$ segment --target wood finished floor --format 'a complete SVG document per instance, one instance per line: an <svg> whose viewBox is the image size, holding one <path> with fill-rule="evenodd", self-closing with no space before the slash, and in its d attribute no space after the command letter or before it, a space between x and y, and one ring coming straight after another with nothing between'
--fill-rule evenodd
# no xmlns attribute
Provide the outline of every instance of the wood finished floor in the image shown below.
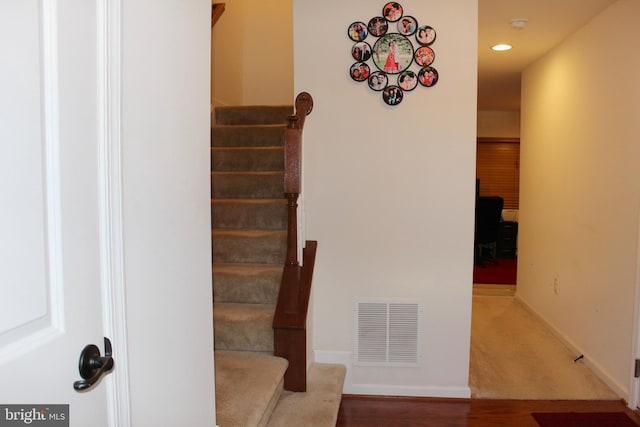
<svg viewBox="0 0 640 427"><path fill-rule="evenodd" d="M619 401L571 401L511 400L449 399L385 397L343 395L340 407L336 427L412 427L417 426L442 427L539 427L531 415L532 412L625 412L640 426L640 417Z"/></svg>

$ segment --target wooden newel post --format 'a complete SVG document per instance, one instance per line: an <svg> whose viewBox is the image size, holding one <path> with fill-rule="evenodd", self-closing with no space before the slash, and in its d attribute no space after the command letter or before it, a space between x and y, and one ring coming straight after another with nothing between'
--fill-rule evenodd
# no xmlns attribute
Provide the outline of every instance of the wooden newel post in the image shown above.
<svg viewBox="0 0 640 427"><path fill-rule="evenodd" d="M300 194L301 190L301 134L302 130L298 127L300 121L295 115L290 117L285 133L284 162L285 160L284 179L284 190L285 194L293 193Z"/></svg>
<svg viewBox="0 0 640 427"><path fill-rule="evenodd" d="M288 202L288 228L287 243L286 266L299 266L298 253L297 218L298 198L301 191L301 135L302 129L299 128L299 119L296 115L292 115L288 121L287 129L285 131L285 142L284 157L285 163L284 184L285 196Z"/></svg>
<svg viewBox="0 0 640 427"><path fill-rule="evenodd" d="M286 262L287 267L299 266L298 253L297 219L297 210L298 206L297 202L299 195L298 193L286 193L285 195L287 199L288 221L287 243Z"/></svg>
<svg viewBox="0 0 640 427"><path fill-rule="evenodd" d="M284 154L285 165L284 178L284 191L287 204L288 226L287 224L286 257L273 323L274 335L274 355L286 358L290 363L284 377L284 389L292 391L306 391L306 323L317 242L307 242L303 252L303 266L298 257L298 223L297 219L298 199L301 192L302 134L305 118L312 110L313 100L310 94L303 92L296 97L295 114L289 117L285 131Z"/></svg>

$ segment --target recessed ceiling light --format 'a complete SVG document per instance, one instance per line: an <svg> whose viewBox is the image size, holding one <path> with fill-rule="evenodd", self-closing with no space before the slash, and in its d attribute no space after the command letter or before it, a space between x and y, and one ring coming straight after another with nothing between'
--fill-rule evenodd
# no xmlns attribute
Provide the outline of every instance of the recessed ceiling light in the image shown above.
<svg viewBox="0 0 640 427"><path fill-rule="evenodd" d="M508 44L497 44L491 47L491 49L495 51L506 51L512 49L512 46Z"/></svg>

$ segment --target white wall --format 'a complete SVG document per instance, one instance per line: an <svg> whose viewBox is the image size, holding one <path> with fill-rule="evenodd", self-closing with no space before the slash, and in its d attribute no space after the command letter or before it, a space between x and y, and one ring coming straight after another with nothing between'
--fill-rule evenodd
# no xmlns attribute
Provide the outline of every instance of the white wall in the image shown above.
<svg viewBox="0 0 640 427"><path fill-rule="evenodd" d="M266 2L261 0L227 0L225 4L225 11L213 29L213 57L214 105L268 105L291 104L293 99L293 64L292 5L291 0L274 0Z"/></svg>
<svg viewBox="0 0 640 427"><path fill-rule="evenodd" d="M376 4L366 0L314 2L298 0L294 2L294 44L295 92L308 91L314 96L315 107L305 125L304 188L307 238L319 241L314 281L313 322L314 334L313 343L318 361L346 363L348 370L345 393L358 393L469 397L468 378L473 252L473 208L475 187L477 0L403 0L404 12L437 29L435 65L441 78L433 88L418 87L393 108L383 103L380 94L349 78L351 40L347 36L347 27L355 20L367 21L380 13L384 2ZM422 357L420 368L363 368L350 365L354 342L353 303L360 298L389 299L404 298L418 301L423 306Z"/></svg>
<svg viewBox="0 0 640 427"><path fill-rule="evenodd" d="M628 394L631 377L634 307L637 277L639 204L640 200L640 120L640 86L636 83L640 60L633 42L640 39L640 29L635 21L640 14L640 3L636 0L620 0L543 58L525 70L523 77L518 295L557 330L578 353L624 397ZM553 284L555 278L559 281L556 295Z"/></svg>
<svg viewBox="0 0 640 427"><path fill-rule="evenodd" d="M506 110L483 110L478 112L477 129L477 137L520 138L520 111Z"/></svg>
<svg viewBox="0 0 640 427"><path fill-rule="evenodd" d="M122 98L122 161L125 282L126 286L129 371L131 398L131 424L135 426L168 426L172 425L215 426L215 401L211 275L209 76L210 4L207 0L160 2L140 1L123 3ZM146 307L135 311L130 307Z"/></svg>

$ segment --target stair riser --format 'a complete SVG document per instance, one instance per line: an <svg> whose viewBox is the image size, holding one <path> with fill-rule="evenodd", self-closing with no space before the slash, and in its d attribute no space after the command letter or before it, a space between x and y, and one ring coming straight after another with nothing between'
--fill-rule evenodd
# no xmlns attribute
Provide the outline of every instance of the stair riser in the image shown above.
<svg viewBox="0 0 640 427"><path fill-rule="evenodd" d="M217 303L214 306L214 325L215 350L253 351L260 352L273 352L273 329L272 327L273 319L272 306L267 311L263 308L256 306L255 310L246 306L241 307L238 313L234 313L235 308L228 309L226 305L224 308Z"/></svg>
<svg viewBox="0 0 640 427"><path fill-rule="evenodd" d="M282 147L274 147L272 148L211 148L211 171L284 171L284 153Z"/></svg>
<svg viewBox="0 0 640 427"><path fill-rule="evenodd" d="M286 256L286 234L283 232L275 232L257 236L251 236L228 234L221 234L214 232L212 239L212 258L214 263L240 263L263 264L283 264Z"/></svg>
<svg viewBox="0 0 640 427"><path fill-rule="evenodd" d="M286 123L288 117L293 114L293 108L290 106L231 106L229 107L217 107L215 110L215 123L221 125L235 125L258 124L277 124Z"/></svg>
<svg viewBox="0 0 640 427"><path fill-rule="evenodd" d="M211 172L212 198L282 198L284 195L284 174L279 172L245 173L223 172Z"/></svg>
<svg viewBox="0 0 640 427"><path fill-rule="evenodd" d="M239 327L228 322L217 322L221 325L216 324L215 333L215 350L252 351L258 351L268 353L273 353L273 328L270 322L266 322L258 328L255 324L246 325L242 328L242 332L238 332Z"/></svg>
<svg viewBox="0 0 640 427"><path fill-rule="evenodd" d="M271 201L263 203L237 202L220 202L213 200L211 207L212 228L223 229L245 229L268 230L284 230L287 226L287 204L280 201Z"/></svg>
<svg viewBox="0 0 640 427"><path fill-rule="evenodd" d="M231 324L224 322L216 322L216 326L214 331L215 343L215 350L249 351L273 353L273 331L271 322L266 322L259 326L252 324L243 325Z"/></svg>
<svg viewBox="0 0 640 427"><path fill-rule="evenodd" d="M268 125L266 126L213 126L211 129L211 147L254 147L277 146L284 146L285 125Z"/></svg>
<svg viewBox="0 0 640 427"><path fill-rule="evenodd" d="M223 303L276 304L281 278L281 269L263 273L258 275L250 275L217 271L214 267L213 278L213 286L214 302Z"/></svg>

